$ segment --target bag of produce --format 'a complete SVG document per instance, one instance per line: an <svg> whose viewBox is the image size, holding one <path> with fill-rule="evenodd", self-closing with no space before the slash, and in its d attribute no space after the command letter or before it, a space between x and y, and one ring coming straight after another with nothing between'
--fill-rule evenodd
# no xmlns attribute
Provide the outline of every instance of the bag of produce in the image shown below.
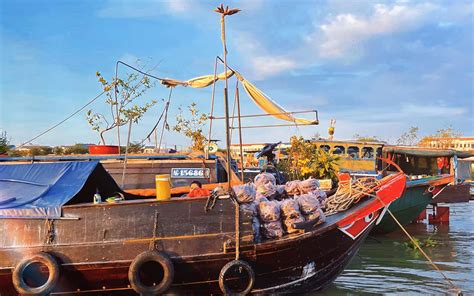
<svg viewBox="0 0 474 296"><path fill-rule="evenodd" d="M298 202L294 199L286 199L281 202L281 207L280 205L281 211L281 215L284 219L293 218L297 218L301 217L301 214Z"/></svg>
<svg viewBox="0 0 474 296"><path fill-rule="evenodd" d="M256 217L258 216L258 212L257 208L258 206L258 202L254 201L254 202L240 204L240 209L248 213L254 217L254 216Z"/></svg>
<svg viewBox="0 0 474 296"><path fill-rule="evenodd" d="M309 194L303 194L299 196L296 197L300 207L300 211L304 214L307 215L311 214L315 212L320 208L320 204L319 201L316 196L312 193L307 193Z"/></svg>
<svg viewBox="0 0 474 296"><path fill-rule="evenodd" d="M286 192L290 195L300 195L301 193L300 189L300 185L301 181L297 180L293 180L295 181L290 181L285 184L285 188Z"/></svg>
<svg viewBox="0 0 474 296"><path fill-rule="evenodd" d="M309 214L303 214L304 217L306 221L318 221L318 224L323 223L325 222L326 218L326 217L323 211L319 208L316 211Z"/></svg>
<svg viewBox="0 0 474 296"><path fill-rule="evenodd" d="M306 194L319 189L320 185L318 180L310 178L306 180L300 182L299 187L300 190L302 194Z"/></svg>
<svg viewBox="0 0 474 296"><path fill-rule="evenodd" d="M278 220L276 221L263 223L261 226L262 230L262 235L267 238L279 238L283 236L284 232L281 222Z"/></svg>
<svg viewBox="0 0 474 296"><path fill-rule="evenodd" d="M241 203L249 203L254 201L255 200L256 192L254 187L253 184L245 184L243 185L239 185L233 186L233 189L235 193L238 202Z"/></svg>
<svg viewBox="0 0 474 296"><path fill-rule="evenodd" d="M278 221L280 218L280 206L278 202L276 201L261 201L258 205L258 210L260 219L264 222L271 222Z"/></svg>
<svg viewBox="0 0 474 296"><path fill-rule="evenodd" d="M257 191L256 195L257 199L260 199L262 197L266 197L266 198L271 200L275 198L277 192L276 191L276 187L274 184L270 183L265 183L257 186L256 191Z"/></svg>
<svg viewBox="0 0 474 296"><path fill-rule="evenodd" d="M299 230L294 228L294 224L296 223L300 223L305 221L305 219L304 217L300 215L300 217L291 218L287 218L285 219L283 224L284 224L286 232L289 233L294 233L299 231Z"/></svg>
<svg viewBox="0 0 474 296"><path fill-rule="evenodd" d="M271 183L272 185L276 185L276 181L275 177L271 174L269 173L263 172L259 174L254 178L254 183L256 187L263 184Z"/></svg>

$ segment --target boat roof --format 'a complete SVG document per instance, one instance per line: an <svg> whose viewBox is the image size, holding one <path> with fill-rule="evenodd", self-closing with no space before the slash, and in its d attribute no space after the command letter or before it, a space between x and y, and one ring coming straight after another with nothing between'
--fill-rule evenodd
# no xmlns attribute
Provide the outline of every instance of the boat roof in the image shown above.
<svg viewBox="0 0 474 296"><path fill-rule="evenodd" d="M409 155L413 156L432 157L451 157L456 156L459 158L465 158L469 157L474 156L473 152L459 151L451 149L439 149L419 147L403 146L385 146L383 149L384 152L391 153Z"/></svg>
<svg viewBox="0 0 474 296"><path fill-rule="evenodd" d="M195 156L190 154L182 154L175 153L171 154L134 154L125 156L124 154L120 155L91 155L87 154L83 155L56 155L40 156L18 157L1 157L0 162L26 161L30 162L53 161L97 161L114 160L118 160L122 161L126 159L129 160L177 160L197 158L204 158L204 156L199 155ZM216 155L209 155L209 159L216 159Z"/></svg>
<svg viewBox="0 0 474 296"><path fill-rule="evenodd" d="M92 201L92 196L97 192L106 197L112 196L116 193L121 191L116 183L99 162L56 162L52 163L10 164L0 164L0 218L61 218L61 207L73 199L79 202Z"/></svg>

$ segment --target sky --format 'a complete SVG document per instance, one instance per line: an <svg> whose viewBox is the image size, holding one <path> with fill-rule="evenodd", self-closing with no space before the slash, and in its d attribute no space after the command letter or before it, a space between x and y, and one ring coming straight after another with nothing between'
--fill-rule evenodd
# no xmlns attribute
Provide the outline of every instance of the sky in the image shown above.
<svg viewBox="0 0 474 296"><path fill-rule="evenodd" d="M223 2L242 11L226 19L228 63L288 111L317 110L320 122L317 126L286 127L244 130L243 143L288 141L291 135L326 137L330 119L336 119L335 139L352 139L355 135L374 136L393 143L412 126L418 127L420 136L432 134L443 128L451 127L467 136L474 136L474 21L472 1L315 1L303 0L289 1L242 0ZM6 131L12 143L18 145L29 140L70 115L102 91L95 74L98 70L107 79L114 78L115 64L118 60L150 69L153 75L184 80L213 73L215 56L222 55L219 15L212 10L221 2L189 0L162 1L142 0L85 1L0 0L0 131ZM69 145L77 143L99 143L99 136L86 122L86 110L108 111L102 96L87 108L56 128L31 142L40 145ZM155 98L160 102L147 112L139 123L132 126L131 141L142 141L153 127L164 107L161 100L167 98L169 90L159 84L141 98L139 104ZM168 123L173 126L178 107L196 102L201 111L210 112L212 87L202 89L176 88L173 92ZM164 143L168 146L186 147L190 141L175 132L165 132ZM242 114L258 114L262 111L241 91ZM223 115L223 83L218 83L216 95L215 115ZM243 126L285 123L269 118L243 120ZM213 138L224 140L224 129L221 121L213 129ZM116 144L116 130L106 134L107 144ZM235 79L230 79L229 95L231 102L235 91ZM123 78L128 70L120 67L119 73ZM126 128L122 128L122 139L126 138ZM233 142L238 141L234 133Z"/></svg>

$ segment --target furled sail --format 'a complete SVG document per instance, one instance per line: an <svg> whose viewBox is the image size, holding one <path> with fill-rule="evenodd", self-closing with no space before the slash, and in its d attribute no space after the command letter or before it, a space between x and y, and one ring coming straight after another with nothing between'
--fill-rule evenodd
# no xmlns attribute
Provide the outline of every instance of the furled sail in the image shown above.
<svg viewBox="0 0 474 296"><path fill-rule="evenodd" d="M174 87L179 85L184 86L190 86L194 88L203 88L208 86L219 80L223 80L227 77L228 78L235 74L236 76L243 85L246 92L255 104L266 113L280 119L293 122L296 124L318 124L317 120L312 120L301 118L297 118L287 111L246 79L239 73L235 71L229 70L227 72L216 75L209 75L197 77L186 81L181 81L167 78L160 80L162 84L168 87Z"/></svg>
<svg viewBox="0 0 474 296"><path fill-rule="evenodd" d="M194 78L191 79L186 81L182 81L171 79L166 78L161 80L162 84L168 87L174 87L178 85L185 86L190 86L194 88L203 88L208 86L212 84L218 80L224 80L226 77L229 78L235 73L229 69L226 73L222 73L215 76L213 75L207 75Z"/></svg>
<svg viewBox="0 0 474 296"><path fill-rule="evenodd" d="M317 124L318 121L301 118L297 118L287 111L277 103L274 101L254 85L251 83L238 73L236 71L236 76L241 82L246 92L258 107L259 107L265 112L272 115L277 118L284 120L293 122L297 124Z"/></svg>

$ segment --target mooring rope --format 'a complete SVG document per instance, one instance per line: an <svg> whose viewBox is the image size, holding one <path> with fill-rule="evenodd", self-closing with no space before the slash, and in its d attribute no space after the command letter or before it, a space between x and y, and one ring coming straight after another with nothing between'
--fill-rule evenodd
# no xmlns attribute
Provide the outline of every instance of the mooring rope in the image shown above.
<svg viewBox="0 0 474 296"><path fill-rule="evenodd" d="M379 197L376 195L367 192L359 191L358 193L368 196L374 197L381 202L384 207L387 207L387 211L396 223L402 230L416 247L428 261L434 269L438 271L457 293L457 295L463 295L462 290L453 283L444 273L433 261L426 253L416 241L408 232L388 208L384 201ZM358 191L357 189L353 189L354 191Z"/></svg>

